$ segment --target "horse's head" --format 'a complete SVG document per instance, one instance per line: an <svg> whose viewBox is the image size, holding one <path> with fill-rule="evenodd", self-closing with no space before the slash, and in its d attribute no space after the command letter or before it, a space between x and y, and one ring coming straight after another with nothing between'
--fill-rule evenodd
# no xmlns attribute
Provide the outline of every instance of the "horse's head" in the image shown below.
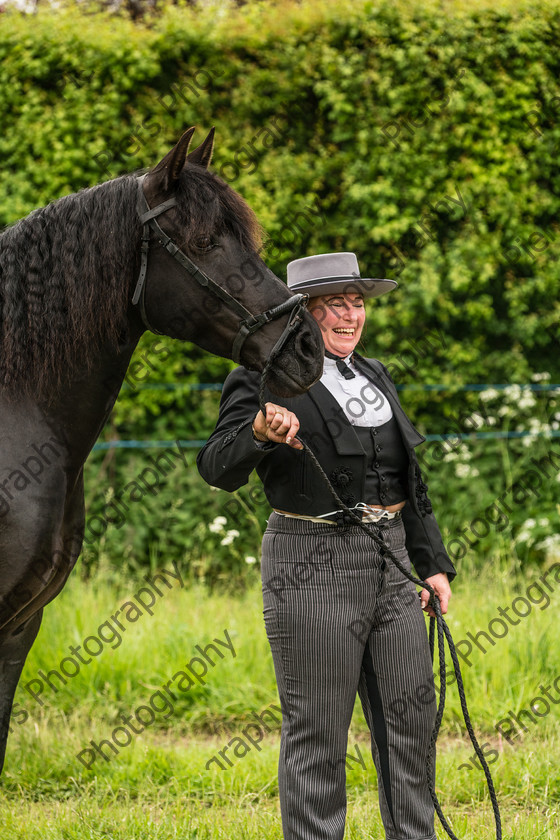
<svg viewBox="0 0 560 840"><path fill-rule="evenodd" d="M143 257L133 299L145 326L175 338L191 341L210 352L239 361L250 370L262 370L271 352L295 314L289 302L293 297L286 287L267 267L259 256L260 230L252 211L239 195L208 169L213 150L213 130L197 149L188 154L189 144L194 131L192 127L139 185L139 213L143 226ZM277 353L266 383L278 396L291 396L305 390L322 375L323 343L316 321L304 310L297 325ZM273 318L251 319L271 310ZM284 303L279 313L273 311Z"/></svg>

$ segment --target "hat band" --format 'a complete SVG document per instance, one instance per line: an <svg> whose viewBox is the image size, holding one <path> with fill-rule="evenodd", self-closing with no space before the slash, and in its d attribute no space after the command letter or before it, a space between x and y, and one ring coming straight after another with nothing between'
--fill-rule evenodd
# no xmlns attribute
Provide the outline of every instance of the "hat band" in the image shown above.
<svg viewBox="0 0 560 840"><path fill-rule="evenodd" d="M297 282L290 286L291 289L298 288L303 288L310 285L316 285L322 283L339 282L359 282L363 279L358 275L347 275L339 276L336 275L332 276L328 276Z"/></svg>

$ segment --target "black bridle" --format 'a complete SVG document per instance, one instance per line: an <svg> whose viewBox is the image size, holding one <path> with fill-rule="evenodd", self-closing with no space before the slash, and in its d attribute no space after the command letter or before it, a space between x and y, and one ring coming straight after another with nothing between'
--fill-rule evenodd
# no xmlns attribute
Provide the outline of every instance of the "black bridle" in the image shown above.
<svg viewBox="0 0 560 840"><path fill-rule="evenodd" d="M159 242L180 264L194 280L228 305L229 309L241 317L239 329L233 341L231 356L234 362L240 362L241 350L246 339L266 324L288 313L291 315L285 328L268 357L269 361L278 355L288 340L300 328L308 299L307 295L297 294L280 304L258 315L252 315L240 302L202 271L159 226L155 218L178 204L174 197L150 209L143 190L144 175L138 179L138 195L137 208L140 221L142 225L141 264L138 278L132 299L132 305L139 305L140 316L145 326L154 333L162 334L150 325L145 308L145 295L149 248L151 232L154 232Z"/></svg>

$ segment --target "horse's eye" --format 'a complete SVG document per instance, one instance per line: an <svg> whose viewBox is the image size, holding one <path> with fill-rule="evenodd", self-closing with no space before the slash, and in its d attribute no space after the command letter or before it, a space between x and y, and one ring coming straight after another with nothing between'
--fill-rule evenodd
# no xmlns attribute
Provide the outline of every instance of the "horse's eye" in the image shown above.
<svg viewBox="0 0 560 840"><path fill-rule="evenodd" d="M212 239L208 236L202 236L193 241L193 245L196 250L202 253L208 252L214 248L215 244Z"/></svg>

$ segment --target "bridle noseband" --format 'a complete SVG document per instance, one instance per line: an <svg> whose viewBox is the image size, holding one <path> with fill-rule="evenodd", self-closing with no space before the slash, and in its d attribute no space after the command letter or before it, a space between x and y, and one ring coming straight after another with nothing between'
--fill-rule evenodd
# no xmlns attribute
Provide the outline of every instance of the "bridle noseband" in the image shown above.
<svg viewBox="0 0 560 840"><path fill-rule="evenodd" d="M233 341L231 357L235 362L240 362L241 350L246 339L266 324L286 314L291 313L288 323L269 355L269 360L278 355L288 340L299 328L303 321L303 316L309 295L297 294L280 304L258 315L252 315L240 302L202 271L159 226L155 218L178 204L175 198L169 199L153 208L149 207L142 186L145 176L138 178L138 193L137 208L140 221L143 226L142 235L140 271L132 299L132 305L138 305L141 318L145 326L154 333L162 334L149 324L145 307L145 295L150 237L150 231L154 232L160 244L175 258L191 277L222 301L242 319L237 333Z"/></svg>

